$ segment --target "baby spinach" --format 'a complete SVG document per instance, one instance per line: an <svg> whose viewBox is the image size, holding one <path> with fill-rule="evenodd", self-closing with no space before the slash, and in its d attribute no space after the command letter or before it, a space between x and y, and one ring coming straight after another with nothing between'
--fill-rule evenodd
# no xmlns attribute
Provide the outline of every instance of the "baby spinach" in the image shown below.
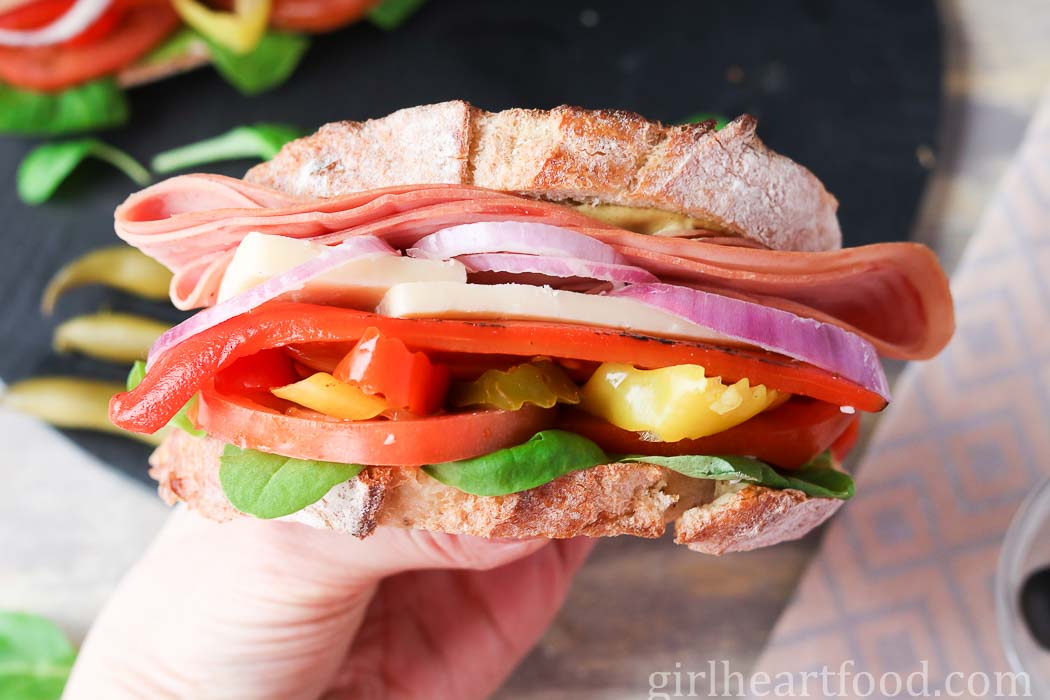
<svg viewBox="0 0 1050 700"><path fill-rule="evenodd" d="M128 154L95 138L83 138L74 140L43 144L33 149L23 160L17 172L17 189L22 200L31 205L38 205L48 200L71 173L87 158L93 157L109 163L123 172L140 186L148 185L151 179L148 171Z"/></svg>
<svg viewBox="0 0 1050 700"><path fill-rule="evenodd" d="M77 653L61 630L51 622L31 614L15 612L0 612L0 698L7 700L57 700L61 695Z"/></svg>
<svg viewBox="0 0 1050 700"><path fill-rule="evenodd" d="M476 458L422 467L427 474L448 486L479 496L499 496L522 491L542 485L570 472L616 461L652 464L676 471L691 478L718 480L740 480L776 489L797 489L812 497L848 499L853 496L854 486L850 475L832 468L829 455L825 453L797 471L779 472L768 464L749 457L688 455L671 457L645 456L609 457L592 441L570 432L559 430L549 430L538 433L526 443Z"/></svg>
<svg viewBox="0 0 1050 700"><path fill-rule="evenodd" d="M413 14L425 4L426 0L383 0L369 12L368 17L371 22L381 28L388 31L398 28Z"/></svg>
<svg viewBox="0 0 1050 700"><path fill-rule="evenodd" d="M281 85L291 76L309 46L309 38L302 35L269 30L263 37L254 50L246 54L238 54L212 41L206 39L213 63L220 74L243 94L252 96Z"/></svg>
<svg viewBox="0 0 1050 700"><path fill-rule="evenodd" d="M290 458L227 445L220 460L220 481L224 492L232 505L242 512L266 519L277 518L297 512L322 498L331 488L356 476L364 467L356 465Z"/></svg>
<svg viewBox="0 0 1050 700"><path fill-rule="evenodd" d="M749 457L733 456L717 456L685 455L668 457L652 456L633 456L623 457L618 461L649 463L675 471L691 478L721 480L740 480L776 489L797 489L809 496L841 499L846 500L854 495L854 485L850 476L831 467L829 459L824 454L797 471L785 473L779 472L763 462Z"/></svg>
<svg viewBox="0 0 1050 700"><path fill-rule="evenodd" d="M427 466L423 468L427 474L445 484L467 493L482 496L501 496L540 486L568 473L605 463L609 460L599 446L584 437L563 430L548 430L537 433L526 443L475 458Z"/></svg>
<svg viewBox="0 0 1050 700"><path fill-rule="evenodd" d="M32 135L53 135L118 126L127 121L129 112L124 93L112 79L103 79L84 84L55 93L26 90L0 83L0 133L12 133Z"/></svg>
<svg viewBox="0 0 1050 700"><path fill-rule="evenodd" d="M206 48L204 40L191 29L183 27L140 59L138 63L148 65L166 63L184 56L189 53L196 51L199 47Z"/></svg>
<svg viewBox="0 0 1050 700"><path fill-rule="evenodd" d="M168 425L179 428L194 437L202 437L206 435L206 431L195 427L188 413L193 409L198 399L194 395L170 420ZM146 364L142 361L136 361L129 372L126 385L128 391L135 389L146 376Z"/></svg>
<svg viewBox="0 0 1050 700"><path fill-rule="evenodd" d="M223 134L163 152L152 158L151 167L155 172L163 174L218 161L246 158L258 158L262 160L268 160L276 155L284 144L303 135L303 131L293 127L277 124L258 124L237 127Z"/></svg>

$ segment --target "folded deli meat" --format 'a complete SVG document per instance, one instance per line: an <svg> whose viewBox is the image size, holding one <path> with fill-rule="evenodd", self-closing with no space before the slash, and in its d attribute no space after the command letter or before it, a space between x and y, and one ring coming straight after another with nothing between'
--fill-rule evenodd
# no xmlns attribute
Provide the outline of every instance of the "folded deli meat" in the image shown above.
<svg viewBox="0 0 1050 700"><path fill-rule="evenodd" d="M622 113L517 110L513 120L455 103L467 116L519 139L500 167L515 171L526 133L530 149L580 153L542 166L571 170L572 183L498 189L481 174L449 176L442 164L441 133L460 128L432 107L416 108L333 134L331 127L290 145L252 182L203 173L175 177L132 195L116 212L117 235L173 270L171 297L178 308L202 310L163 335L110 408L114 423L133 432L169 432L152 463L166 498L183 499L210 517L288 518L366 535L379 524L495 536L658 535L676 519L678 540L704 552L747 549L803 534L853 494L853 483L837 464L853 443L860 412L882 411L891 397L879 358L920 359L936 355L953 333L953 314L947 282L930 250L908 242L836 250L823 211L813 211L813 235L807 243L804 215L794 211L792 244L776 250L777 192L817 187L816 208L835 202L808 171L765 149L739 119L721 132L706 124L670 128ZM697 154L708 153L713 139L723 152L745 154L720 167L725 192L701 188L680 203L625 201L624 189L602 165L639 124L657 130L646 167L659 168L660 141L684 137ZM381 132L385 149L415 148L414 129L434 141L433 164L386 177L359 176L377 187L312 193L309 185L336 169L370 169L361 154ZM760 167L786 182L756 192L731 186ZM759 233L723 223L736 207L752 219L764 206L771 214ZM477 144L466 144L467 159L479 157Z"/></svg>

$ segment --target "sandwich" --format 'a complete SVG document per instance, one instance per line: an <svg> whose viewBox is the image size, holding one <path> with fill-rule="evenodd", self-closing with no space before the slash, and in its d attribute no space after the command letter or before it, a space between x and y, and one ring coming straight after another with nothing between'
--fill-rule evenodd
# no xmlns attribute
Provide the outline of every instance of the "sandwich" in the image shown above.
<svg viewBox="0 0 1050 700"><path fill-rule="evenodd" d="M674 522L675 542L709 554L748 550L799 537L826 520L855 490L841 464L856 438L860 414L882 411L890 397L880 358L929 359L947 344L954 326L949 285L932 252L916 243L889 243L842 250L836 200L810 171L764 146L747 114L716 130L714 122L669 126L623 111L513 109L492 113L455 101L401 110L378 120L328 124L237 179L205 174L176 176L130 196L115 212L116 234L172 270L171 298L176 307L201 310L162 336L109 407L115 425L139 433L169 432L150 460L162 496L220 521L243 517L280 518L366 537L381 525L502 538L636 535L657 538Z"/></svg>
<svg viewBox="0 0 1050 700"><path fill-rule="evenodd" d="M308 46L310 34L333 31L367 16L383 28L395 28L412 9L401 4L385 6L377 0L287 0L203 2L199 0L0 0L0 132L27 133L58 133L114 126L128 118L123 90L212 63L223 77L247 95L275 87L289 77Z"/></svg>

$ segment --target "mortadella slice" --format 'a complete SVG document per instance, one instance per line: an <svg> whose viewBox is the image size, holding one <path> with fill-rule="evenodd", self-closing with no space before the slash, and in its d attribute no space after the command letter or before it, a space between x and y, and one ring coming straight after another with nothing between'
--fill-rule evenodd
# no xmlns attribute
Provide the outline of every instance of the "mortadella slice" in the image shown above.
<svg viewBox="0 0 1050 700"><path fill-rule="evenodd" d="M214 175L184 175L158 183L130 197L116 212L115 230L122 239L164 264L174 273L171 294L174 305L185 310L214 304L222 277L237 245L250 231L282 235L333 245L353 235L376 235L398 248L410 247L419 238L449 226L482 221L539 221L584 233L615 247L630 263L645 268L664 280L738 297L838 325L871 341L883 356L904 359L924 359L935 355L947 342L955 327L948 282L933 253L918 243L888 243L826 252L788 252L714 243L703 239L666 238L635 233L604 224L564 206L470 186L456 185L401 186L307 201L237 179Z"/></svg>

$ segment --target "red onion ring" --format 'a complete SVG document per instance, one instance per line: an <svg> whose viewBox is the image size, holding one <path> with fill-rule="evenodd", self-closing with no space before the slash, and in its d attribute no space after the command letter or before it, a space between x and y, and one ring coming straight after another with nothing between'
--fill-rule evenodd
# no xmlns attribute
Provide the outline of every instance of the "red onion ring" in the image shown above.
<svg viewBox="0 0 1050 700"><path fill-rule="evenodd" d="M620 284L659 282L658 278L643 268L633 266L594 262L580 259L540 255L531 255L512 253L463 254L455 259L463 263L469 272L499 272L517 274L531 273L560 278L584 278Z"/></svg>
<svg viewBox="0 0 1050 700"><path fill-rule="evenodd" d="M847 378L889 400L889 387L879 358L873 345L859 336L831 324L798 316L789 312L707 292L669 284L658 283L634 285L609 293L612 296L628 297L734 339L800 360Z"/></svg>
<svg viewBox="0 0 1050 700"><path fill-rule="evenodd" d="M381 239L371 236L355 236L347 239L338 245L327 248L317 256L291 269L214 306L203 310L161 335L150 349L147 365L175 345L218 324L247 312L286 293L302 289L306 283L352 260L368 255L397 255L396 251Z"/></svg>
<svg viewBox="0 0 1050 700"><path fill-rule="evenodd" d="M78 0L61 17L42 27L30 30L18 30L0 29L0 45L15 47L31 47L51 45L63 42L73 38L84 32L89 27L109 8L114 0Z"/></svg>
<svg viewBox="0 0 1050 700"><path fill-rule="evenodd" d="M420 239L407 252L408 256L445 260L463 255L489 253L511 253L573 258L599 263L625 265L627 261L610 246L587 235L547 224L511 221L497 222L481 222L448 227Z"/></svg>

